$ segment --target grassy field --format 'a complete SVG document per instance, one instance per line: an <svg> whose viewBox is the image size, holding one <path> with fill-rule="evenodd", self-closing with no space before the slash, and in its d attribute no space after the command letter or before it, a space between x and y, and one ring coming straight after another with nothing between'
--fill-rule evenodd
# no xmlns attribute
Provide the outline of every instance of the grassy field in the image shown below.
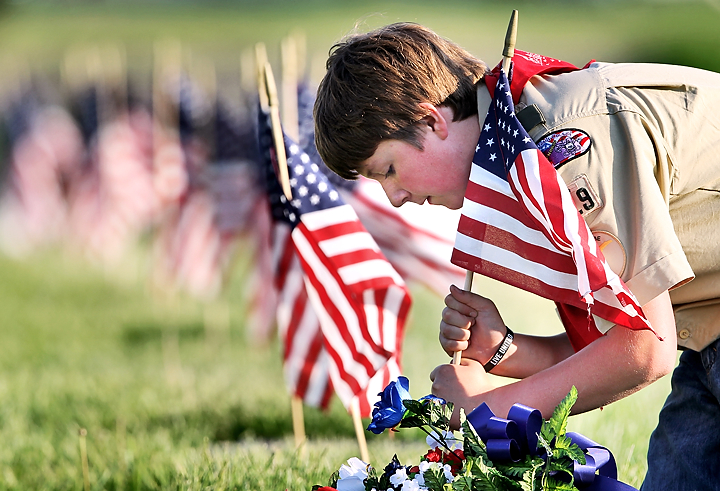
<svg viewBox="0 0 720 491"><path fill-rule="evenodd" d="M258 346L250 341L243 317L242 274L237 275L226 296L216 304L204 305L185 298L163 299L150 295L138 261L138 274L101 272L63 254L49 253L19 261L0 257L0 442L0 489L81 489L83 484L79 430L85 429L91 489L247 489L251 490L308 489L313 483L324 483L328 475L358 451L350 418L336 400L327 415L306 407L306 425L310 441L301 453L294 450L288 395L284 391L278 345ZM668 386L666 379L639 394L602 410L572 418L569 426L608 446L617 458L622 479L638 486L642 479L647 441ZM428 372L435 366L448 360L435 341L440 299L422 290L415 290L414 319L407 332L405 368L416 398L429 392ZM549 332L559 329L550 306L544 300L515 295L500 285L477 281L476 291L493 291L509 324L526 331ZM395 439L367 434L373 463L386 463L394 452L405 462L417 461L425 445L417 435L402 433ZM203 313L224 303L229 307L229 328L223 331L206 327Z"/></svg>

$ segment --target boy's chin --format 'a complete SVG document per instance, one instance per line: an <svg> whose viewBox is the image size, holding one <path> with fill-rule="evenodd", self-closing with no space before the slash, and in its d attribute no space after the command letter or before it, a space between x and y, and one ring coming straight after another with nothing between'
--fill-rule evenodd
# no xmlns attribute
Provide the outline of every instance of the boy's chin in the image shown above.
<svg viewBox="0 0 720 491"><path fill-rule="evenodd" d="M425 203L435 206L442 206L452 210L456 210L461 208L464 200L455 200L437 199L430 197L426 199Z"/></svg>
<svg viewBox="0 0 720 491"><path fill-rule="evenodd" d="M452 210L457 210L461 208L462 208L463 201L457 202L440 202L436 203L429 201L431 205L442 206Z"/></svg>

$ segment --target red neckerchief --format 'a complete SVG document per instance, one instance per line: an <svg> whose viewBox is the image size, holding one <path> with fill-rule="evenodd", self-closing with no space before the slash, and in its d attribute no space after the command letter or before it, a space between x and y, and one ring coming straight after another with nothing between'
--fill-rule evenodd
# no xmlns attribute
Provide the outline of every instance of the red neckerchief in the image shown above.
<svg viewBox="0 0 720 491"><path fill-rule="evenodd" d="M526 84L530 78L536 75L549 74L559 74L578 70L580 69L570 63L516 49L512 58L511 79L511 89L513 101L516 105L519 102L520 96ZM491 74L486 75L484 79L489 91L492 94L495 88L502 62L492 70ZM591 60L582 69L586 68L596 60Z"/></svg>

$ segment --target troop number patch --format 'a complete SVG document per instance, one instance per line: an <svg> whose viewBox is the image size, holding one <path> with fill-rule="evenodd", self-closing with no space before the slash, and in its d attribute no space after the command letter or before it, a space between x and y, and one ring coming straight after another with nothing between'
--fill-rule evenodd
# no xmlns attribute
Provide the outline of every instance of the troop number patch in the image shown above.
<svg viewBox="0 0 720 491"><path fill-rule="evenodd" d="M568 190L579 213L584 216L603 207L603 203L599 196L593 187L585 174L581 174L568 184Z"/></svg>
<svg viewBox="0 0 720 491"><path fill-rule="evenodd" d="M574 129L567 129L554 132L547 135L540 140L537 145L539 149L552 164L557 169L569 161L578 157L586 153L591 148L591 140L588 134L580 130Z"/></svg>

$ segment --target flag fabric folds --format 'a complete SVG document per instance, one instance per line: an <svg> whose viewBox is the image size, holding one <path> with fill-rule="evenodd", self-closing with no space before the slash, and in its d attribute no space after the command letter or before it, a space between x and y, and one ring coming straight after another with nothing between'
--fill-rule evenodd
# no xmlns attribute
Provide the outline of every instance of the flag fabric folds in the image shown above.
<svg viewBox="0 0 720 491"><path fill-rule="evenodd" d="M534 293L556 302L573 347L578 350L602 335L615 323L633 329L651 329L634 296L618 276L611 270L597 246L587 225L576 209L565 184L555 169L537 148L516 117L506 74L501 72L487 116L483 124L472 166L451 261L457 265Z"/></svg>
<svg viewBox="0 0 720 491"><path fill-rule="evenodd" d="M283 370L286 383L292 394L302 399L305 404L313 407L328 408L333 389L329 371L329 361L318 316L310 302L305 286L302 266L291 238L291 228L278 223L274 231L273 263L275 267L274 282L278 293L277 312L277 321L279 333L283 348Z"/></svg>
<svg viewBox="0 0 720 491"><path fill-rule="evenodd" d="M302 271L304 291L320 326L325 354L308 347L305 351L327 361L328 373L334 389L345 406L349 407L355 397L360 397L361 414L368 415L372 403L368 401L382 389L380 379L387 380L398 375L404 326L411 302L409 293L401 277L386 260L372 237L362 225L352 207L346 203L315 162L293 142L285 138L288 169L293 196L289 201L282 192L274 167L268 163L268 194L274 220L289 230L290 242ZM313 340L307 333L301 339L288 328L301 329L289 322L285 338L286 348ZM267 120L261 110L260 141L268 144ZM288 292L290 276L286 274L281 298ZM284 251L276 230L276 250ZM295 307L302 299L302 292L294 297ZM287 318L297 323L301 320L294 313ZM376 386L377 390L371 394L367 391ZM303 290L295 281L298 292ZM288 265L295 259L290 255Z"/></svg>

